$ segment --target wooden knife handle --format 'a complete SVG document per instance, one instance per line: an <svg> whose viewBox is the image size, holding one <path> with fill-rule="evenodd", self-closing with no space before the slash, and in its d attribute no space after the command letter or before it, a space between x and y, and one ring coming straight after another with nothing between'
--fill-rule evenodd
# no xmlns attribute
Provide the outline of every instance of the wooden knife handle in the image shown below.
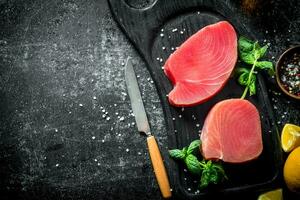
<svg viewBox="0 0 300 200"><path fill-rule="evenodd" d="M162 159L161 154L154 136L150 136L148 137L147 138L147 142L151 160L156 178L161 191L163 197L165 198L169 198L171 197L171 193L170 186L168 178L164 164Z"/></svg>

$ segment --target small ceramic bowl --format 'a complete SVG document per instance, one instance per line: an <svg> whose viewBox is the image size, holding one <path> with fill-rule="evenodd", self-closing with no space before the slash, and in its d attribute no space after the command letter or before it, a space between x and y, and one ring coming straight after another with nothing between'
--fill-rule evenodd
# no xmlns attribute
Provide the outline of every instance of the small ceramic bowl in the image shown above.
<svg viewBox="0 0 300 200"><path fill-rule="evenodd" d="M288 69L289 70L293 69L296 66L294 65L298 65L298 69L300 64L300 46L300 45L296 46L295 46L288 49L281 55L276 64L276 77L277 83L282 91L287 95L293 98L293 99L300 100L300 96L296 94L290 93L287 87L288 83L287 85L288 80L285 84L285 82L282 80L287 80L289 79L285 77L287 76L283 77L283 73L289 73ZM297 54L297 56L299 56L296 60L291 60L293 59L295 54ZM298 86L299 88L299 84L296 84L296 88ZM299 74L294 75L297 76L299 76ZM294 73L292 72L291 72L292 74Z"/></svg>

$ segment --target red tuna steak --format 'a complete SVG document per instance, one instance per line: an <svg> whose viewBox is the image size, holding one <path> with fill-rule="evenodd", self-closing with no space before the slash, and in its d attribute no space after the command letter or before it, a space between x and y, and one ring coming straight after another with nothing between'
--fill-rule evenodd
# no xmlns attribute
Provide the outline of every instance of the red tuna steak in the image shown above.
<svg viewBox="0 0 300 200"><path fill-rule="evenodd" d="M237 99L228 99L230 100L225 100L218 103L211 109L204 123L201 136L202 145L201 152L205 159L220 159L226 162L237 163L245 162L257 158L261 153L263 148L261 130L261 124L258 111L254 105L247 100Z"/></svg>
<svg viewBox="0 0 300 200"><path fill-rule="evenodd" d="M168 96L170 104L177 106L193 106L205 101L217 93L225 84L229 78L237 60L237 38L236 33L232 25L225 21L222 21L215 24L209 25L203 28L186 40L167 60L164 66L164 71L174 86L173 90L169 94Z"/></svg>

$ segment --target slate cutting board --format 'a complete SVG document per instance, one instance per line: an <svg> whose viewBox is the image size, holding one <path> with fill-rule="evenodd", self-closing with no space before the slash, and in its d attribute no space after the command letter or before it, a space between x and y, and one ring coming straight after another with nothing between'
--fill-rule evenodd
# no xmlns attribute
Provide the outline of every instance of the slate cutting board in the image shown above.
<svg viewBox="0 0 300 200"><path fill-rule="evenodd" d="M204 26L223 20L229 21L235 28L239 35L245 35L254 39L254 36L248 31L247 24L240 21L240 18L243 14L237 5L231 1L204 0L200 1L192 0L187 1L179 0L161 0L151 1L146 7L138 8L128 4L129 1L112 0L108 0L111 10L117 22L144 59L155 83L163 107L165 120L167 125L168 143L168 149L181 148L189 144L193 140L199 138L199 134L205 118L208 112L214 104L224 99L233 98L239 98L243 92L243 88L238 85L234 78L231 78L222 91L206 103L190 108L177 108L170 106L166 96L172 88L172 86L167 78L164 74L162 68L166 59L176 48L190 36ZM258 90L257 95L247 99L255 104L261 114L264 150L260 157L254 161L244 164L234 165L224 164L229 180L222 184L202 190L198 189L199 181L184 170L184 166L175 162L169 158L165 156L165 162L174 194L190 199L200 198L207 198L216 195L229 195L248 192L251 193L255 192L259 193L265 190L276 187L281 177L280 169L282 164L282 158L278 136L278 132L274 123L274 119L267 92L264 77L258 75Z"/></svg>

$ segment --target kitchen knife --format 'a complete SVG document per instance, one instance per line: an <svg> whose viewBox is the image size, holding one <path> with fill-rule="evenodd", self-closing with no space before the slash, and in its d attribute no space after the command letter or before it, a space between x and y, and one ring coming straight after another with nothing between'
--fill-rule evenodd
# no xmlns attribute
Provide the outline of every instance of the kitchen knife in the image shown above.
<svg viewBox="0 0 300 200"><path fill-rule="evenodd" d="M154 136L151 135L149 123L147 117L141 96L136 77L131 60L128 57L125 69L125 79L129 95L134 116L136 121L137 127L139 132L144 133L147 137L147 143L150 156L154 171L155 175L163 197L166 198L171 198L171 193L170 186L168 178L164 164L162 159L161 154Z"/></svg>

